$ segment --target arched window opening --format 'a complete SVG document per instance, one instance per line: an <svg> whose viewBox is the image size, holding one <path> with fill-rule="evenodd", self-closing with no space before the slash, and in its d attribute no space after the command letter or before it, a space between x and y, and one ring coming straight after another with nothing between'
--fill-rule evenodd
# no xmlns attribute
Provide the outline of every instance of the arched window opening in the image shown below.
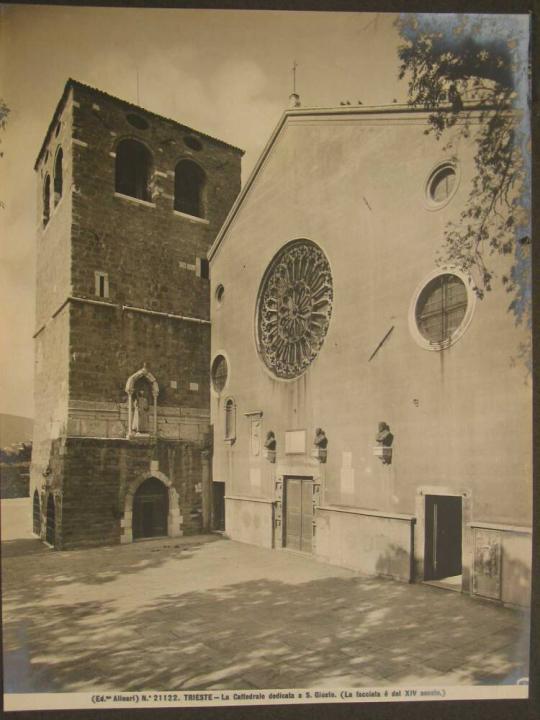
<svg viewBox="0 0 540 720"><path fill-rule="evenodd" d="M62 196L63 186L63 151L61 147L57 153L55 161L54 172L54 201L55 207L60 200Z"/></svg>
<svg viewBox="0 0 540 720"><path fill-rule="evenodd" d="M33 498L33 533L39 537L41 529L41 522L40 503L39 494L37 490L35 490Z"/></svg>
<svg viewBox="0 0 540 720"><path fill-rule="evenodd" d="M168 489L158 478L150 477L141 484L134 495L133 506L133 539L167 536L169 504Z"/></svg>
<svg viewBox="0 0 540 720"><path fill-rule="evenodd" d="M197 217L204 217L204 204L203 199L205 180L205 173L196 163L189 160L182 160L177 165L175 169L175 188L174 209L180 212L188 214Z"/></svg>
<svg viewBox="0 0 540 720"><path fill-rule="evenodd" d="M45 178L43 190L43 228L47 225L50 218L50 187L51 183L49 174L47 174Z"/></svg>
<svg viewBox="0 0 540 720"><path fill-rule="evenodd" d="M236 408L233 399L229 398L225 404L225 441L234 441L236 436Z"/></svg>
<svg viewBox="0 0 540 720"><path fill-rule="evenodd" d="M46 542L54 546L55 542L56 529L55 514L55 504L54 497L51 492L48 497L47 505L46 528Z"/></svg>
<svg viewBox="0 0 540 720"><path fill-rule="evenodd" d="M151 199L149 187L152 165L152 156L148 149L141 143L131 139L125 139L118 144L116 151L115 186L116 192L142 200L148 201Z"/></svg>

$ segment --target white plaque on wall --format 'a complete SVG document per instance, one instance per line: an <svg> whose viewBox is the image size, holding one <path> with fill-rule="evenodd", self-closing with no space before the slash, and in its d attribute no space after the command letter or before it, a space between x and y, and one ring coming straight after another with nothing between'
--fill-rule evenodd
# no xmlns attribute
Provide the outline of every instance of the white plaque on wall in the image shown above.
<svg viewBox="0 0 540 720"><path fill-rule="evenodd" d="M285 432L285 453L290 454L301 454L306 452L306 430L293 430Z"/></svg>

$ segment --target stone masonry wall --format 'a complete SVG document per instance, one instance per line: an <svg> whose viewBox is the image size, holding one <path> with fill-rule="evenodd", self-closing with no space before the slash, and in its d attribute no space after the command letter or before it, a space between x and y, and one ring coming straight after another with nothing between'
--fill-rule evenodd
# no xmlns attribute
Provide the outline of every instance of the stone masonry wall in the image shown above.
<svg viewBox="0 0 540 720"><path fill-rule="evenodd" d="M62 519L57 528L57 548L62 549L120 543L126 494L131 484L141 478L152 476L152 467L156 467L170 479L178 495L181 524L180 529L184 535L200 532L202 528L201 475L201 450L192 443L178 443L163 441L153 442L147 439L133 441L68 438L63 449L63 474L70 482L63 482Z"/></svg>
<svg viewBox="0 0 540 720"><path fill-rule="evenodd" d="M124 311L120 308L70 303L70 398L124 403L126 399L125 387L127 379L145 364L156 379L160 388L158 405L209 408L210 326L185 322L173 319ZM171 386L171 381L176 383L176 388Z"/></svg>
<svg viewBox="0 0 540 720"><path fill-rule="evenodd" d="M209 319L209 281L198 277L194 271L198 258L204 257L240 189L240 150L198 135L203 149L195 152L184 144L183 138L191 133L172 122L138 110L136 114L148 122L148 130L137 130L126 120L126 113L134 110L120 101L97 94L88 89L75 86L74 136L85 144L76 146L74 157L74 180L76 189L73 199L74 220L72 239L72 278L74 294L87 297L95 297L94 271L108 272L111 302ZM153 171L151 176L152 202L146 203L115 194L115 153L118 143L124 138L132 138L144 143L153 155ZM173 206L175 166L180 159L194 160L206 173L204 218L193 218L174 211Z"/></svg>

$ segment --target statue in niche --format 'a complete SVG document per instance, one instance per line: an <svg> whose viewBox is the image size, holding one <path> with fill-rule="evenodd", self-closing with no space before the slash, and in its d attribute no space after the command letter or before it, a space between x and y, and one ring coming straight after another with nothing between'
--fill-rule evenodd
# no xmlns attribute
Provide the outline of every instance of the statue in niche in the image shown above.
<svg viewBox="0 0 540 720"><path fill-rule="evenodd" d="M140 387L137 391L133 403L133 410L132 429L134 433L145 434L149 432L149 410L150 404L148 398L147 393L145 388Z"/></svg>
<svg viewBox="0 0 540 720"><path fill-rule="evenodd" d="M381 450L382 454L380 456L383 464L391 464L392 453L391 449L394 437L387 423L381 421L378 425L378 432L376 436L376 441L380 447L389 449L387 450Z"/></svg>
<svg viewBox="0 0 540 720"><path fill-rule="evenodd" d="M317 428L315 432L314 444L317 449L322 450L327 450L328 441L327 437L325 433L321 428Z"/></svg>
<svg viewBox="0 0 540 720"><path fill-rule="evenodd" d="M272 431L268 431L266 437L264 444L264 455L269 462L274 463L276 458L276 442L275 433Z"/></svg>
<svg viewBox="0 0 540 720"><path fill-rule="evenodd" d="M328 439L324 431L320 428L316 428L315 435L313 443L315 449L313 454L317 458L319 462L326 463L327 455L327 451Z"/></svg>

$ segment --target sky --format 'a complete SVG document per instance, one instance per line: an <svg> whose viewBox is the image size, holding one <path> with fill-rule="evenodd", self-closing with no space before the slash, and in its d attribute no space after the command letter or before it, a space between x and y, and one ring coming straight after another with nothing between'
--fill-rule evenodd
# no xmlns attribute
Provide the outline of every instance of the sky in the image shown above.
<svg viewBox="0 0 540 720"><path fill-rule="evenodd" d="M1 133L0 199L5 205L0 211L0 412L33 417L33 334L35 330L35 255L37 179L32 167L67 78L71 77L245 149L242 174L244 183L287 104L292 88L292 64L297 61L297 89L303 107L334 107L344 100L368 106L406 101L406 82L398 82L397 37L394 14L318 12L101 8L0 5L0 95L11 109L5 131Z"/></svg>

